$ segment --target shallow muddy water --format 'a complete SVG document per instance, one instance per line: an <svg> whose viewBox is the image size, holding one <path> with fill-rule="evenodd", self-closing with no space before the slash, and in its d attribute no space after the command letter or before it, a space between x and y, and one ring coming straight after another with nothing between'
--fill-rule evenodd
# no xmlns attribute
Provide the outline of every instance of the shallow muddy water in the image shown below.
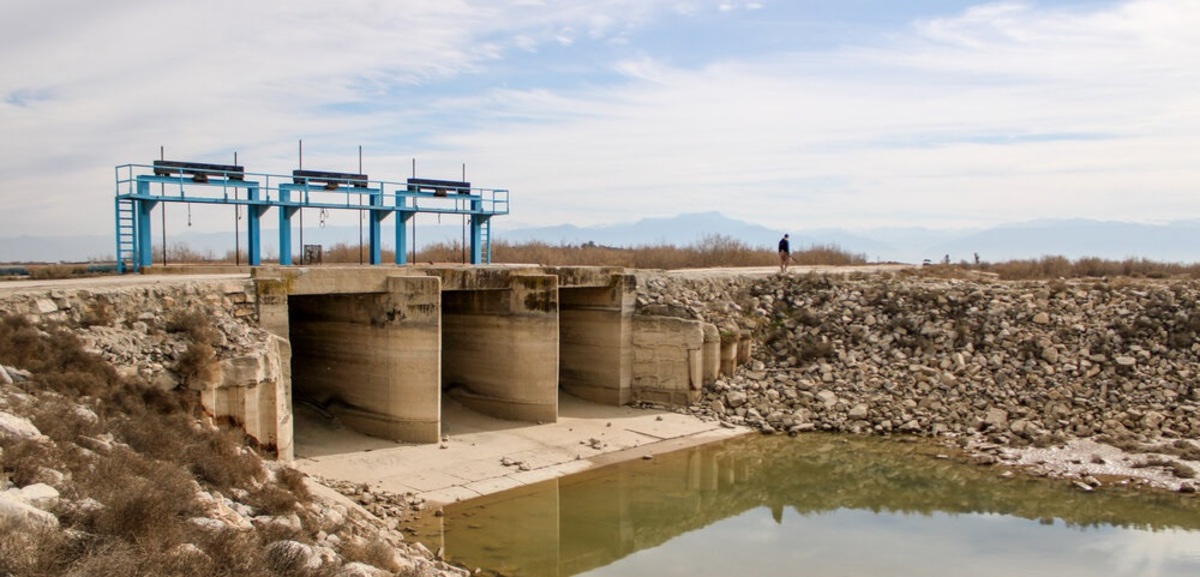
<svg viewBox="0 0 1200 577"><path fill-rule="evenodd" d="M444 548L446 558L465 567L514 576L713 576L744 575L868 576L1052 575L1061 576L1200 576L1200 499L1184 495L1103 490L1087 495L1060 482L1000 476L1000 469L961 464L937 457L938 447L870 438L810 435L796 438L752 436L604 468L446 507L442 517L427 517L415 538L433 549Z"/></svg>

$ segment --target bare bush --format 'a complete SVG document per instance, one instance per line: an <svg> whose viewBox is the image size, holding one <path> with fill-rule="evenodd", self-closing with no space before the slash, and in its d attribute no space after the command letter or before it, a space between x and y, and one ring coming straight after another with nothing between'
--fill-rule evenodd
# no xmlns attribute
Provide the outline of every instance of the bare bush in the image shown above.
<svg viewBox="0 0 1200 577"><path fill-rule="evenodd" d="M355 562L364 563L391 572L395 572L402 569L396 561L394 548L384 540L378 539L370 540L345 540L338 551L348 563Z"/></svg>

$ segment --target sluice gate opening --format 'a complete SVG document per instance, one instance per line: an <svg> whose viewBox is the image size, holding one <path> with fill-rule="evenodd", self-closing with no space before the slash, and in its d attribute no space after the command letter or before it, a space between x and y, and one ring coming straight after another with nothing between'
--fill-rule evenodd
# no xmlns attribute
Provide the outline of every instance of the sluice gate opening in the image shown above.
<svg viewBox="0 0 1200 577"><path fill-rule="evenodd" d="M636 278L620 269L601 267L530 267L407 266L388 269L378 267L258 268L254 273L261 325L287 341L288 390L294 412L306 406L358 433L398 442L435 443L446 432L442 404L449 399L477 413L509 421L547 423L558 421L560 395L567 394L598 404L623 405L638 401L672 404L694 401L704 383L716 378L722 358L729 355L714 326L696 320L635 315ZM290 428L279 435L292 439Z"/></svg>

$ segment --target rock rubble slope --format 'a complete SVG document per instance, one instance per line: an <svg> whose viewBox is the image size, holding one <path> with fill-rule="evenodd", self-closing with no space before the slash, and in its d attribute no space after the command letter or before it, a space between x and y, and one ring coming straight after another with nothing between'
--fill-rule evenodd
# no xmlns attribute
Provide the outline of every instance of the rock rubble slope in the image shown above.
<svg viewBox="0 0 1200 577"><path fill-rule="evenodd" d="M702 400L690 409L694 414L773 432L825 431L870 434L898 433L967 439L1010 447L1041 446L1084 438L1097 438L1121 445L1154 444L1194 461L1200 425L1200 388L1195 380L1200 367L1200 288L1195 281L1103 280L1028 282L944 279L889 275L807 275L760 278L673 279L667 275L642 277L638 313L705 319L728 331L752 331L759 346L749 368L706 387ZM1185 467L1174 469L1187 478ZM1175 487L1190 486L1176 479Z"/></svg>

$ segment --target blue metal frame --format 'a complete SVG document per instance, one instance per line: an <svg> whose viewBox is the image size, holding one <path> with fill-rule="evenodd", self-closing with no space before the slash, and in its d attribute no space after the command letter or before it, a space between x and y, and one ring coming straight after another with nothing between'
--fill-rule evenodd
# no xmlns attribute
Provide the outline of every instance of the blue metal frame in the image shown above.
<svg viewBox="0 0 1200 577"><path fill-rule="evenodd" d="M367 211L369 215L370 264L382 264L382 221L395 214L395 264L407 264L407 223L417 212L470 216L471 264L491 263L490 217L509 213L509 191L505 189L470 188L451 195L415 190L405 182L369 181L365 187L341 186L332 191L322 185L294 182L294 176L262 173L228 173L211 170L204 182L183 174L167 176L155 175L152 165L126 164L115 166L116 194L115 198L117 265L118 272L137 271L152 264L151 210L161 202L237 205L248 206L246 238L250 265L261 265L261 219L271 208L278 209L280 265L292 265L292 217L302 208Z"/></svg>

